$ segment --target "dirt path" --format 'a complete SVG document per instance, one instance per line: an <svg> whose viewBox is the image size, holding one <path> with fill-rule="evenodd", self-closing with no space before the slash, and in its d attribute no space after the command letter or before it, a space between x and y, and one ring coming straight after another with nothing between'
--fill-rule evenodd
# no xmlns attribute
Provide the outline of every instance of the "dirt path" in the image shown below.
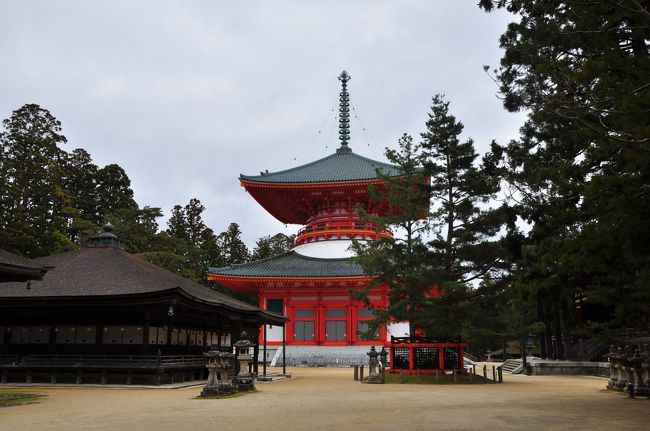
<svg viewBox="0 0 650 431"><path fill-rule="evenodd" d="M646 430L650 421L650 399L627 400L624 395L604 391L606 380L586 377L550 377L506 376L507 382L501 385L367 385L352 381L352 369L291 369L292 379L258 385L259 392L232 399L212 400L195 399L201 388L177 390L143 389L67 388L29 390L49 395L37 404L0 409L0 431L35 430L83 430L144 431L189 430L194 431L249 430L425 430L444 429L467 430L484 429L497 430L528 429Z"/></svg>

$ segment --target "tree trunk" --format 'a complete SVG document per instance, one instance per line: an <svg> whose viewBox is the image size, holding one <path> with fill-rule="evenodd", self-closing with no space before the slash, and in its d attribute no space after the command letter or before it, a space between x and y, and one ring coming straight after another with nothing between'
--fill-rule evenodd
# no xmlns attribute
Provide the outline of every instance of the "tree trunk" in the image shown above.
<svg viewBox="0 0 650 431"><path fill-rule="evenodd" d="M568 303L570 300L570 298L561 298L560 300L563 329L564 337L563 336L565 357L567 359L575 359L572 351L571 329L572 325L571 324L572 320Z"/></svg>
<svg viewBox="0 0 650 431"><path fill-rule="evenodd" d="M548 299L544 299L542 302L543 309L544 335L545 339L544 343L546 347L546 359L554 359L555 357L554 347L552 341L552 334L551 315L549 303Z"/></svg>
<svg viewBox="0 0 650 431"><path fill-rule="evenodd" d="M556 359L565 359L564 354L562 335L561 323L560 314L560 307L559 302L557 298L555 298L552 303L553 313L553 324L555 331L555 338Z"/></svg>
<svg viewBox="0 0 650 431"><path fill-rule="evenodd" d="M542 358L547 358L546 340L545 331L542 331L539 335L540 354ZM544 322L544 316L543 303L541 298L537 298L537 318L539 322Z"/></svg>

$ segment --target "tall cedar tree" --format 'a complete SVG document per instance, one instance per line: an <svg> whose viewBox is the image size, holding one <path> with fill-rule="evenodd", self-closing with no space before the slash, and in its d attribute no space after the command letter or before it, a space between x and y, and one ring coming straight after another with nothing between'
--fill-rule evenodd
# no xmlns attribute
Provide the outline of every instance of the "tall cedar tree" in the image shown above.
<svg viewBox="0 0 650 431"><path fill-rule="evenodd" d="M35 104L27 104L12 113L11 117L3 121L4 130L0 135L1 172L0 185L0 245L10 250L31 257L38 257L63 250L71 246L71 242L65 233L67 229L67 217L63 210L70 205L72 198L63 185L63 163L64 153L58 146L67 142L66 137L61 134L61 123L48 111Z"/></svg>
<svg viewBox="0 0 650 431"><path fill-rule="evenodd" d="M592 1L496 1L482 0L479 5L486 10L505 8L516 15L518 22L511 23L501 39L501 46L505 49L500 68L495 71L506 109L513 111L525 109L531 113L519 139L508 146L506 171L519 203L518 210L532 227L520 266L519 282L533 301L537 299L538 317L544 324L542 346L549 356L570 356L576 320L573 312L574 296L588 299L583 309L594 311L599 305L608 308L609 312L591 313L594 329L636 328L646 330L650 325L650 248L650 153L648 149L650 142L650 12L643 2L628 0L614 2ZM551 335L564 342L552 345Z"/></svg>

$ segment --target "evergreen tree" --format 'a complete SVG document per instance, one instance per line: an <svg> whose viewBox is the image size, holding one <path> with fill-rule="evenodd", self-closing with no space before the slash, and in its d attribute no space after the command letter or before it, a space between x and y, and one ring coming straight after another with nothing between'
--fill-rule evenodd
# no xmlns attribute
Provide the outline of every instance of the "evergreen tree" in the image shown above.
<svg viewBox="0 0 650 431"><path fill-rule="evenodd" d="M256 243L256 245L251 254L251 260L257 260L272 257L289 251L294 247L295 241L295 235L288 236L282 233L278 233L272 236L265 236L259 239Z"/></svg>
<svg viewBox="0 0 650 431"><path fill-rule="evenodd" d="M72 199L63 184L63 164L64 153L58 146L68 141L61 133L61 123L48 111L35 104L27 104L12 113L11 117L3 121L5 131L0 133L2 180L0 187L0 244L7 249L31 257L43 256L70 247L71 242L65 233L68 226L68 219L63 212L66 207L70 206Z"/></svg>
<svg viewBox="0 0 650 431"><path fill-rule="evenodd" d="M489 207L500 187L500 179L498 175L490 175L490 170L477 164L478 155L474 148L473 140L469 139L461 143L459 137L464 127L449 111L449 102L445 102L442 95L434 96L430 114L426 123L427 131L422 134L422 147L426 158L425 169L430 176L434 210L430 218L436 238L430 243L436 260L444 270L443 277L446 281L463 283L477 279L498 275L499 269L504 269L506 265L498 234L505 221L505 208L495 210ZM486 164L492 156L487 155Z"/></svg>
<svg viewBox="0 0 650 431"><path fill-rule="evenodd" d="M131 182L123 168L116 164L109 164L97 171L96 178L96 185L97 189L96 196L99 214L103 217L107 215L123 209L130 209L137 210L138 206L134 199L134 193L130 186Z"/></svg>
<svg viewBox="0 0 650 431"><path fill-rule="evenodd" d="M240 263L244 263L249 261L249 252L247 247L241 239L241 232L237 223L230 223L226 231L225 231L218 235L217 242L221 251L222 261L216 266L223 266Z"/></svg>
<svg viewBox="0 0 650 431"><path fill-rule="evenodd" d="M422 166L425 160L420 145L414 144L411 136L404 134L399 142L399 151L388 149L386 155L389 161L399 167L400 173L397 177L389 177L377 172L383 183L381 187L374 187L369 190L375 204L383 206L385 215L380 216L366 213L360 210L362 219L375 225L379 231L390 227L394 229L394 239L383 239L367 242L354 242L355 260L363 267L364 271L375 276L368 287L355 296L368 302L368 295L371 288L381 285L389 286L389 306L384 310L375 310L375 318L371 330L378 326L394 321L409 321L411 335L415 334L417 329L424 329L427 325L428 319L423 312L433 288L440 281L437 275L437 268L432 265L431 254L426 244L426 234L428 230L427 216L429 205L429 189L428 180Z"/></svg>
<svg viewBox="0 0 650 431"><path fill-rule="evenodd" d="M587 1L577 2L495 1L481 0L483 9L506 8L518 16L500 40L505 52L499 69L495 71L506 109L513 111L527 109L530 113L520 139L508 145L506 171L518 203L518 212L532 225L523 262L518 263L520 283L524 285L532 301L538 301L538 319L544 323L542 347L561 357L570 350L575 321L573 316L574 298L586 297L591 305L602 304L612 311L611 319L601 312L609 327L647 329L650 325L647 309L650 304L650 256L647 245L650 238L650 193L646 190L650 180L650 155L647 150L650 139L650 86L649 38L650 14L640 1L628 0L615 2ZM551 335L564 342L551 347Z"/></svg>

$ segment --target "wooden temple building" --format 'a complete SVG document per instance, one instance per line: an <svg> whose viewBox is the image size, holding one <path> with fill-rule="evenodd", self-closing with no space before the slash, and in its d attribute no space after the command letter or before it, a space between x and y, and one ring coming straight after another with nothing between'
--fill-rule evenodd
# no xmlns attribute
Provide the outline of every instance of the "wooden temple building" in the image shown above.
<svg viewBox="0 0 650 431"><path fill-rule="evenodd" d="M282 327L287 319L193 282L132 255L123 249L108 224L104 233L92 239L85 248L32 260L33 264L44 267L52 267L41 280L3 283L0 287L0 377L2 382L42 382L151 383L158 384L200 377L205 368L205 359L202 353L209 348L229 349L244 330L255 337L264 323Z"/></svg>
<svg viewBox="0 0 650 431"><path fill-rule="evenodd" d="M284 335L282 327L266 327L266 332L268 345L280 345L285 337L287 346L347 346L385 344L391 335L408 336L408 323L396 323L380 329L370 340L360 335L369 332L368 321L374 318L372 309L384 308L388 302L387 288L378 287L370 292L371 310L362 302L351 298L350 291L365 289L372 277L351 261L352 253L350 249L353 240L372 241L381 238L392 238L392 233L361 221L356 211L360 206L369 214L381 215L387 210L384 205L374 203L368 191L369 186L382 184L381 176L399 176L399 167L366 158L354 153L349 145L349 95L347 89L349 75L344 70L339 77L342 86L339 112L339 138L342 145L332 154L319 160L283 171L240 176L241 184L249 194L273 216L283 223L303 225L297 235L295 247L291 251L271 258L220 268L209 268L209 279L235 291L257 297L261 308L284 315L289 318Z"/></svg>

